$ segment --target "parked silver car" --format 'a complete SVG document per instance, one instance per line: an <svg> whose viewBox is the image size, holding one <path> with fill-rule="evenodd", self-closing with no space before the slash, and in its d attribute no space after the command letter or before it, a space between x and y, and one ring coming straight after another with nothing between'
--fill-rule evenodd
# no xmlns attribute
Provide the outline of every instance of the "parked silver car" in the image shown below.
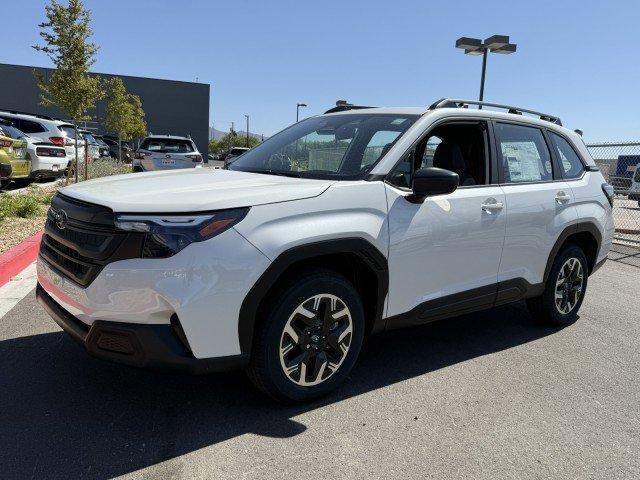
<svg viewBox="0 0 640 480"><path fill-rule="evenodd" d="M189 138L176 136L164 135L154 135L145 138L135 153L133 163L133 172L154 171L159 170L201 167L203 163L203 158L193 141Z"/></svg>

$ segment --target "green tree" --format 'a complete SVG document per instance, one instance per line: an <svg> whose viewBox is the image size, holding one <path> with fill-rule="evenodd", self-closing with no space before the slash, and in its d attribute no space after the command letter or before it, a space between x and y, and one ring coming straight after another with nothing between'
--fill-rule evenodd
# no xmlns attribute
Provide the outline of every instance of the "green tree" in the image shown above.
<svg viewBox="0 0 640 480"><path fill-rule="evenodd" d="M218 140L212 140L209 144L209 151L215 153L219 153L227 151L233 147L247 147L247 140L245 135L239 135L235 132L230 132ZM250 136L249 139L249 147L253 148L261 142L257 138Z"/></svg>
<svg viewBox="0 0 640 480"><path fill-rule="evenodd" d="M47 54L56 68L48 79L40 72L35 72L41 92L41 103L45 106L55 106L71 118L76 126L76 165L77 163L77 122L91 119L87 112L95 107L96 102L105 95L99 78L88 74L89 67L94 64L98 46L88 41L92 33L90 26L91 12L85 8L81 0L70 0L66 6L54 0L49 5L45 7L47 21L39 24L44 45L36 45L32 48Z"/></svg>
<svg viewBox="0 0 640 480"><path fill-rule="evenodd" d="M146 127L145 116L141 101L139 97L128 93L121 78L117 77L113 77L109 82L109 87L107 95L107 104L104 123L105 128L118 134L119 139L119 143L123 140L130 140L136 137L141 137L146 135ZM119 158L121 161L121 146L119 145Z"/></svg>

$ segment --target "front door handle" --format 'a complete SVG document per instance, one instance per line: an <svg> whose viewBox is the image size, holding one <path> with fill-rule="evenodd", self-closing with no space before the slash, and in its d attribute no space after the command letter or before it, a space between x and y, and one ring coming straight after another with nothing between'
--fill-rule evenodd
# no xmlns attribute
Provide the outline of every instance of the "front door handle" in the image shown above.
<svg viewBox="0 0 640 480"><path fill-rule="evenodd" d="M482 203L481 207L484 212L491 214L496 213L503 209L505 205L501 202L497 202L495 199L491 198L492 199L488 199L483 203Z"/></svg>
<svg viewBox="0 0 640 480"><path fill-rule="evenodd" d="M568 203L571 199L571 196L567 194L563 191L561 191L556 194L555 199L558 204L564 204Z"/></svg>

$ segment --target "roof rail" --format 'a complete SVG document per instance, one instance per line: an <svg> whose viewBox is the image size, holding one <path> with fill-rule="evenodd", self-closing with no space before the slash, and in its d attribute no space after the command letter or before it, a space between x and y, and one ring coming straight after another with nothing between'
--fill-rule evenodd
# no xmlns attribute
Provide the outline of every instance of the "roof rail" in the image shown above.
<svg viewBox="0 0 640 480"><path fill-rule="evenodd" d="M33 116L33 117L45 119L50 120L57 120L54 118L46 115L38 114L27 112L15 110L5 109L0 108L0 111L6 113L25 115Z"/></svg>
<svg viewBox="0 0 640 480"><path fill-rule="evenodd" d="M552 115L546 114L532 110L506 105L499 104L480 101L457 99L442 98L429 106L429 110L433 110L441 108L468 108L469 105L485 106L507 110L508 113L520 115L527 113L538 117L543 120L562 126L562 123L559 117Z"/></svg>
<svg viewBox="0 0 640 480"><path fill-rule="evenodd" d="M351 104L344 100L336 100L336 106L324 112L326 114L330 113L334 113L344 111L363 109L372 108L376 108L378 107L365 106L355 105Z"/></svg>

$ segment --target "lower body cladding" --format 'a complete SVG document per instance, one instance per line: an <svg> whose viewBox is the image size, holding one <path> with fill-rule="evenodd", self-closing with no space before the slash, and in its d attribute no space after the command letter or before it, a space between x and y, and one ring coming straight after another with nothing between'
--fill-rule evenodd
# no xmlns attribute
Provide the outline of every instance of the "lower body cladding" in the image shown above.
<svg viewBox="0 0 640 480"><path fill-rule="evenodd" d="M38 258L38 299L57 323L94 356L141 367L178 369L196 373L202 373L241 367L248 361L248 354L241 352L238 330L240 307L247 293L268 265L268 259L232 228L208 241L194 243L170 258L122 260L106 265L91 284L83 288L61 274L42 257Z"/></svg>

